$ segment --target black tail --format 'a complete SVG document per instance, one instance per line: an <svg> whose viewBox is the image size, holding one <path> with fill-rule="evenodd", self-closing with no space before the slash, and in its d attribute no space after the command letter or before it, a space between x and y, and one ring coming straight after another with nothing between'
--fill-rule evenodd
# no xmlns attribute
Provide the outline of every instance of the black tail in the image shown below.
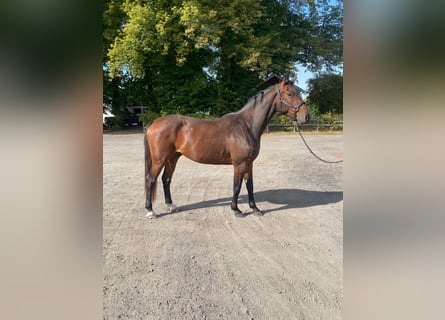
<svg viewBox="0 0 445 320"><path fill-rule="evenodd" d="M144 131L144 145L145 165L145 169L144 182L145 194L147 194L147 178L149 173L151 169L151 158L149 146L148 144L147 133L148 126L147 126Z"/></svg>
<svg viewBox="0 0 445 320"><path fill-rule="evenodd" d="M144 184L144 188L146 197L147 197L148 187L147 185L148 181L147 179L151 171L152 166L152 162L149 145L148 138L148 134L147 132L149 127L151 123L149 123L146 127L144 131L144 149L145 167ZM153 202L156 194L156 184L154 184L153 189L151 192L151 199Z"/></svg>

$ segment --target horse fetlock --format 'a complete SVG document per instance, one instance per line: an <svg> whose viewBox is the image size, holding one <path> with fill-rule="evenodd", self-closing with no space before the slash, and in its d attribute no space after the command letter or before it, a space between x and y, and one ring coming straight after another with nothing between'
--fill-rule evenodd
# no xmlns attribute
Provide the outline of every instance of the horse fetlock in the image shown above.
<svg viewBox="0 0 445 320"><path fill-rule="evenodd" d="M146 214L146 217L150 219L157 218L157 214L153 211L155 210L148 210Z"/></svg>

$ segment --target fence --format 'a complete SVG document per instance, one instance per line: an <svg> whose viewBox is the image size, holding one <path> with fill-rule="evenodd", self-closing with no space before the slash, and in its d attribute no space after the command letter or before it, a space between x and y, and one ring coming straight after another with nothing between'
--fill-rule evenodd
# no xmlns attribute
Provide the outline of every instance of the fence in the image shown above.
<svg viewBox="0 0 445 320"><path fill-rule="evenodd" d="M329 128L334 130L343 129L343 119L333 119L328 123L324 123L320 121L320 117L317 117L310 120L310 123L298 125L298 127L302 128L315 127L317 131L321 128ZM298 131L296 122L288 123L275 123L280 120L274 117L268 124L266 128L266 132L270 132L272 128L278 128L280 131L280 128L292 128L293 133Z"/></svg>

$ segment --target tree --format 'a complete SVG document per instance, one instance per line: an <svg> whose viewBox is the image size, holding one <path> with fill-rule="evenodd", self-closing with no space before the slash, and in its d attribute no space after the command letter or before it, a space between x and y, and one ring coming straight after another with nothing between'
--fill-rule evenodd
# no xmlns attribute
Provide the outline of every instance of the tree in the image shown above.
<svg viewBox="0 0 445 320"><path fill-rule="evenodd" d="M343 1L339 0L333 5L334 1L322 0L294 0L290 2L296 13L303 14L303 22L307 28L307 33L303 34L301 38L302 44L300 47L295 61L313 72L318 72L323 69L331 72L337 66L341 65L343 60Z"/></svg>
<svg viewBox="0 0 445 320"><path fill-rule="evenodd" d="M307 99L309 103L317 106L320 113L330 113L343 114L343 76L338 74L322 74L308 81L308 88L309 94Z"/></svg>
<svg viewBox="0 0 445 320"><path fill-rule="evenodd" d="M342 63L342 5L331 6L328 1L314 0L220 0L106 0L104 15L104 67L107 71L105 83L125 95L127 85L144 87L139 92L146 94L154 112L191 114L200 111L207 111L216 116L241 108L248 98L254 94L259 83L271 73L282 74L289 71L295 71L295 63L317 70ZM132 100L115 98L113 103Z"/></svg>

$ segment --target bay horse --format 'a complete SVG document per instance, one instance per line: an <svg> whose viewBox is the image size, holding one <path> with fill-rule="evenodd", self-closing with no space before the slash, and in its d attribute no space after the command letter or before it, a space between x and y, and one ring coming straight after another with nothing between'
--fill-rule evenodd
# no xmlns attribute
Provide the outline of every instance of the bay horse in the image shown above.
<svg viewBox="0 0 445 320"><path fill-rule="evenodd" d="M166 205L170 212L180 211L172 202L170 187L172 177L178 160L182 154L193 161L205 164L218 164L233 165L234 169L233 186L233 195L231 203L231 208L236 216L245 216L238 208L238 200L243 178L247 188L249 205L255 215L261 216L262 212L256 205L253 194L253 176L252 172L253 162L258 156L260 148L260 138L274 113L285 114L302 124L308 122L310 117L306 106L300 95L299 91L293 84L293 80L288 80L286 76L277 84L268 88L250 99L242 109L236 112L227 114L217 119L198 119L180 115L169 115L156 119L148 126L144 135L145 157L145 190L147 217L152 219L157 216L152 206L156 193L157 178L164 167L162 180Z"/></svg>

